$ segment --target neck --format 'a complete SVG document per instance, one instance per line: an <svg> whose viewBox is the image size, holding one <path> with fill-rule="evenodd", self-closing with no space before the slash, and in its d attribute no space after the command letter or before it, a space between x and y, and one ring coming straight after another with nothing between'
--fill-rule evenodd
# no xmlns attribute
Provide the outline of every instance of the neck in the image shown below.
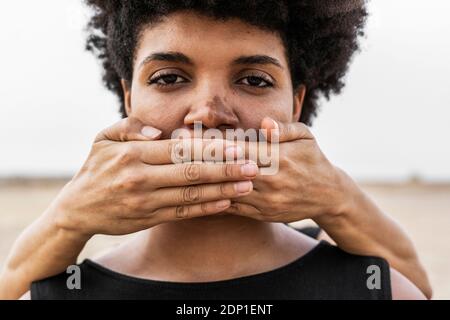
<svg viewBox="0 0 450 320"><path fill-rule="evenodd" d="M144 241L139 242L143 245L137 250L143 266L152 266L152 270L157 270L158 266L166 270L166 277L178 279L193 278L207 281L211 279L233 277L252 272L260 267L255 261L271 261L277 253L276 245L281 243L284 234L279 230L286 227L282 225L263 222L235 215L224 215L220 216L193 219L159 225L143 233ZM172 271L170 266L174 266ZM156 271L161 274L161 270Z"/></svg>

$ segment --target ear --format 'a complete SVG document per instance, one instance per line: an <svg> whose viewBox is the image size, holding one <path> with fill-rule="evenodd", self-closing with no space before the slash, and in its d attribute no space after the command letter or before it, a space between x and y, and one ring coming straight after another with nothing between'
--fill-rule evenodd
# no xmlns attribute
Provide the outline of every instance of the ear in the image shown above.
<svg viewBox="0 0 450 320"><path fill-rule="evenodd" d="M293 107L293 119L295 119L295 121L299 121L306 92L306 88L304 85L300 85L296 91L294 92Z"/></svg>
<svg viewBox="0 0 450 320"><path fill-rule="evenodd" d="M131 87L128 81L124 79L121 79L121 84L124 95L124 101L125 109L127 116L130 116L131 112Z"/></svg>

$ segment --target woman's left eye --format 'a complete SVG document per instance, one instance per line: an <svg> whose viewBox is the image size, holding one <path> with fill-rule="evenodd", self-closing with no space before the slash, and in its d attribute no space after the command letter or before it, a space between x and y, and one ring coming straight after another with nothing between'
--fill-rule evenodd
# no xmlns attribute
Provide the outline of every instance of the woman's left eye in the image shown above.
<svg viewBox="0 0 450 320"><path fill-rule="evenodd" d="M247 85L254 87L262 88L269 87L273 87L273 83L267 79L264 79L266 78L260 76L256 76L252 75L253 76L249 76L242 78L239 80L242 84Z"/></svg>

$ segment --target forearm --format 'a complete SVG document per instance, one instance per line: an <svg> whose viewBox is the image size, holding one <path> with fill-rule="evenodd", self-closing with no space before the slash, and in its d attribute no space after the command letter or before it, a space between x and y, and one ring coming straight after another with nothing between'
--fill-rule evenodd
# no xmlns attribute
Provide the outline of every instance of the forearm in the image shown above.
<svg viewBox="0 0 450 320"><path fill-rule="evenodd" d="M382 257L388 261L390 265L412 281L429 298L431 298L432 290L425 271L419 260L413 244L409 237L396 221L382 212L372 200L352 181L349 190L352 190L352 201L342 212L329 216L325 216L315 220L336 243L342 249L353 254L366 255L372 255Z"/></svg>
<svg viewBox="0 0 450 320"><path fill-rule="evenodd" d="M48 210L43 215L26 229L23 232L16 241L11 251L0 276L0 299L16 299L29 290L32 282L57 274L65 270L68 265L75 264L77 257L89 239L59 227L53 218L55 215Z"/></svg>

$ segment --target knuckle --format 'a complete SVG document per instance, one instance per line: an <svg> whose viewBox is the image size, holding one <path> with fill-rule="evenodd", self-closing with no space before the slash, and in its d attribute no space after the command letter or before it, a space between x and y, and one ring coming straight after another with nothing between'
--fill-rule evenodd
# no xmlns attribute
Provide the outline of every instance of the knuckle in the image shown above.
<svg viewBox="0 0 450 320"><path fill-rule="evenodd" d="M283 193L279 193L278 196L276 203L278 209L283 211L289 209L291 206L292 205L289 198Z"/></svg>
<svg viewBox="0 0 450 320"><path fill-rule="evenodd" d="M283 167L286 172L292 172L293 175L297 175L297 173L302 171L306 168L303 168L299 165L298 158L294 159L289 157L283 157L282 160L282 164L281 162L279 163L280 167ZM288 179L283 179L286 183L291 182L296 180ZM308 168L305 170L309 170L309 168Z"/></svg>
<svg viewBox="0 0 450 320"><path fill-rule="evenodd" d="M125 193L128 191L133 191L141 187L145 181L144 177L136 173L132 172L130 174L130 170L123 170L117 175L112 180L110 184L110 188L112 192Z"/></svg>
<svg viewBox="0 0 450 320"><path fill-rule="evenodd" d="M131 174L133 175L128 175L124 178L122 179L121 184L122 189L127 190L133 190L137 189L141 186L143 182L143 178L140 176L136 174Z"/></svg>
<svg viewBox="0 0 450 320"><path fill-rule="evenodd" d="M281 193L274 197L270 207L271 207L272 214L276 214L289 210L290 207L292 207L292 203L289 202L287 197L286 197Z"/></svg>
<svg viewBox="0 0 450 320"><path fill-rule="evenodd" d="M122 202L123 206L129 211L135 211L139 210L142 206L143 204L143 200L138 197L127 197L122 200Z"/></svg>
<svg viewBox="0 0 450 320"><path fill-rule="evenodd" d="M191 182L195 182L199 180L200 178L200 166L197 164L188 164L184 166L183 171L183 176L186 181Z"/></svg>
<svg viewBox="0 0 450 320"><path fill-rule="evenodd" d="M133 145L126 145L128 146L124 146L118 155L118 160L119 164L126 165L133 161L136 157L136 150L131 146Z"/></svg>
<svg viewBox="0 0 450 320"><path fill-rule="evenodd" d="M228 188L229 184L227 184L221 183L219 187L220 195L222 196L226 196L231 192L228 192Z"/></svg>
<svg viewBox="0 0 450 320"><path fill-rule="evenodd" d="M201 188L197 186L189 186L182 189L182 201L188 203L198 201L201 197Z"/></svg>
<svg viewBox="0 0 450 320"><path fill-rule="evenodd" d="M96 156L102 155L104 150L111 149L109 148L104 148L110 143L103 143L106 141L99 141L101 142L97 142L92 145L89 154L89 158L92 158Z"/></svg>
<svg viewBox="0 0 450 320"><path fill-rule="evenodd" d="M277 206L280 200L280 192L273 192L271 193L266 195L267 202L271 204L273 206Z"/></svg>
<svg viewBox="0 0 450 320"><path fill-rule="evenodd" d="M284 184L284 190L288 192L300 192L301 190L301 188L299 182L291 179L286 179L285 183Z"/></svg>
<svg viewBox="0 0 450 320"><path fill-rule="evenodd" d="M200 206L201 215L202 213L203 215L208 213L209 212L207 203L201 203Z"/></svg>
<svg viewBox="0 0 450 320"><path fill-rule="evenodd" d="M233 177L234 170L234 165L230 164L224 164L222 167L222 176L227 178L229 177Z"/></svg>
<svg viewBox="0 0 450 320"><path fill-rule="evenodd" d="M170 141L168 145L168 154L170 158L175 163L179 163L184 161L182 160L186 157L185 144L183 141Z"/></svg>
<svg viewBox="0 0 450 320"><path fill-rule="evenodd" d="M266 181L266 183L268 183L271 189L275 191L281 191L285 188L285 184L280 178L275 175L276 176L267 176ZM274 196L277 194L275 193L271 193L267 196Z"/></svg>
<svg viewBox="0 0 450 320"><path fill-rule="evenodd" d="M183 206L177 206L175 209L175 215L177 219L183 219L188 217L189 215L189 209L187 207Z"/></svg>

